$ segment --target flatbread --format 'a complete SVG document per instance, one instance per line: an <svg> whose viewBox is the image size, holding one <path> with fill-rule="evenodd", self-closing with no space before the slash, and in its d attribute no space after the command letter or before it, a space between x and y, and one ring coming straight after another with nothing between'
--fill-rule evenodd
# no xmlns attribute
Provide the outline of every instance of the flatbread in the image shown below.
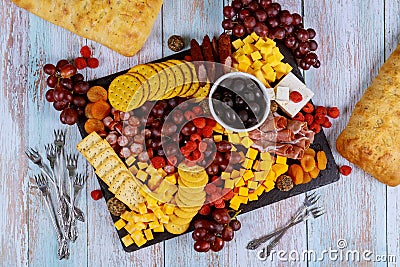
<svg viewBox="0 0 400 267"><path fill-rule="evenodd" d="M134 56L144 44L150 34L155 21L160 10L163 2L162 0L112 0L108 1L90 0L11 0L18 6L54 24L62 27L85 38L91 39L108 47L125 56Z"/></svg>
<svg viewBox="0 0 400 267"><path fill-rule="evenodd" d="M372 84L365 92L361 99L356 105L348 124L337 140L336 145L338 152L344 157L364 170L369 173L381 182L390 186L396 186L400 184L400 176L397 171L400 165L400 60L400 44L382 67Z"/></svg>

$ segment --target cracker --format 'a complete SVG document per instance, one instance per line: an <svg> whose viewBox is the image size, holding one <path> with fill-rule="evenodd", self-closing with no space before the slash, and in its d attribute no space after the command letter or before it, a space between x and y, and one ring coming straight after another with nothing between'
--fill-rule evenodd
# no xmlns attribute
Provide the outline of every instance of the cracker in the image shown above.
<svg viewBox="0 0 400 267"><path fill-rule="evenodd" d="M166 73L164 72L162 67L154 63L148 64L151 66L158 72L159 80L159 87L156 93L150 100L160 100L165 93L168 87L168 79Z"/></svg>
<svg viewBox="0 0 400 267"><path fill-rule="evenodd" d="M103 178L102 179L109 187L113 182L115 178L116 177L122 172L126 172L126 167L123 165L118 165L105 174Z"/></svg>
<svg viewBox="0 0 400 267"><path fill-rule="evenodd" d="M142 203L143 200L139 192L139 188L138 184L135 180L135 178L131 178L127 177L127 179L121 184L119 188L115 193L115 197L121 201L126 205L132 210L136 210L139 203Z"/></svg>
<svg viewBox="0 0 400 267"><path fill-rule="evenodd" d="M181 234L185 232L189 229L190 223L183 225L178 225L171 222L167 223L169 224L164 224L165 229L170 233L173 234Z"/></svg>
<svg viewBox="0 0 400 267"><path fill-rule="evenodd" d="M143 75L146 79L146 83L148 84L149 90L149 94L148 99L151 101L156 94L158 90L160 85L160 81L159 77L158 72L151 64L140 64L128 70L128 73L139 73Z"/></svg>
<svg viewBox="0 0 400 267"><path fill-rule="evenodd" d="M85 154L86 151L96 144L102 141L103 140L96 132L92 132L86 137L82 140L76 145L77 150L83 154Z"/></svg>
<svg viewBox="0 0 400 267"><path fill-rule="evenodd" d="M148 100L150 92L150 88L146 78L145 76L139 73L126 73L133 76L137 78L141 83L141 85L139 89L143 91L143 96L141 102L137 105L139 106L134 107L134 109L143 105Z"/></svg>
<svg viewBox="0 0 400 267"><path fill-rule="evenodd" d="M159 66L163 69L162 73L163 71L166 75L168 83L168 85L164 94L161 98L161 99L165 99L165 97L171 94L175 88L176 86L175 75L173 71L169 68L169 66L164 63L154 63Z"/></svg>
<svg viewBox="0 0 400 267"><path fill-rule="evenodd" d="M98 154L91 159L89 161L92 166L96 169L104 162L110 157L115 156L113 157L117 157L117 155L114 150L110 147L107 148L103 150Z"/></svg>
<svg viewBox="0 0 400 267"><path fill-rule="evenodd" d="M166 97L168 98L172 98L177 96L183 91L185 80L184 74L180 67L171 62L167 61L162 63L170 67L168 68L174 73L175 77L175 87L171 94Z"/></svg>
<svg viewBox="0 0 400 267"><path fill-rule="evenodd" d="M143 90L140 90L142 84L139 79L134 76L128 74L124 74L117 77L113 80L109 86L108 91L109 101L112 106L116 109L125 112L131 111L140 104L143 98Z"/></svg>
<svg viewBox="0 0 400 267"><path fill-rule="evenodd" d="M121 166L120 159L116 157L110 157L98 167L95 172L104 182L107 182L103 180L106 174L113 169L119 166Z"/></svg>
<svg viewBox="0 0 400 267"><path fill-rule="evenodd" d="M108 148L112 148L106 140L103 140L97 143L87 150L86 151L86 156L89 162L90 162L98 155L103 151Z"/></svg>

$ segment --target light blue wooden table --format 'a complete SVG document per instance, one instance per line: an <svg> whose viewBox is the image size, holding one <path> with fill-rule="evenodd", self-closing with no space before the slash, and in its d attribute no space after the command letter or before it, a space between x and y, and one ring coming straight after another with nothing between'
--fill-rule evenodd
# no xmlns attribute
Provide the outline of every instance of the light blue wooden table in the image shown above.
<svg viewBox="0 0 400 267"><path fill-rule="evenodd" d="M60 262L56 259L56 245L55 238L40 195L28 177L37 171L27 161L23 153L26 147L46 144L52 137L52 129L60 127L58 115L44 98L46 88L41 67L44 63L54 62L64 57L72 58L78 55L80 47L86 44L95 48L94 54L101 60L101 67L95 70L88 70L84 72L88 79L104 76L129 67L141 62L146 62L171 54L166 44L169 35L176 34L200 40L205 34L216 35L221 32L222 9L224 0L166 0L152 33L146 44L136 57L126 58L96 43L79 37L40 19L14 6L10 0L0 0L0 49L1 53L0 78L0 172L0 266L18 266L22 265L39 266L397 266L393 263L333 261L326 254L323 262L305 261L286 262L277 260L264 262L258 260L255 251L246 251L245 246L249 240L270 231L286 222L304 196L295 197L252 212L240 217L243 228L221 253L199 254L193 251L191 235L186 235L128 254L123 251L104 201L94 202L90 197L90 191L99 187L95 179L90 179L79 201L87 217L86 223L79 224L79 239L71 246L71 260ZM335 139L346 124L355 104L377 73L380 67L400 40L400 1L394 0L280 0L286 9L305 14L305 25L316 29L322 65L321 69L308 71L305 76L308 86L316 92L314 103L330 106L339 106L343 114L326 133L338 164L349 164L335 151ZM317 190L323 196L328 216L293 228L276 249L295 251L313 250L320 255L324 250L337 249L339 239L346 240L348 250L371 251L372 255L395 255L400 265L400 187L390 189L355 167L353 173L336 183ZM68 140L71 148L80 138L76 127L69 127ZM89 166L82 161L79 167L89 173Z"/></svg>

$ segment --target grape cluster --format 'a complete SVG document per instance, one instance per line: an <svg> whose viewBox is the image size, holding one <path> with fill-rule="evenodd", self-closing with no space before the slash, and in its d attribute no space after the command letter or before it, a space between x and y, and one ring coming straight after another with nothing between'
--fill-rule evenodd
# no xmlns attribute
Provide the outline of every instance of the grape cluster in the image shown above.
<svg viewBox="0 0 400 267"><path fill-rule="evenodd" d="M63 124L74 125L77 121L79 116L83 116L85 107L87 102L86 94L90 87L88 83L84 81L84 76L76 71L78 70L74 65L70 64L68 60L65 59L58 61L56 65L50 64L45 64L43 68L44 72L48 75L47 84L50 89L46 93L46 101L53 103L53 106L56 110L61 111L60 120Z"/></svg>
<svg viewBox="0 0 400 267"><path fill-rule="evenodd" d="M212 213L212 218L204 219L199 219L194 222L195 231L192 233L192 237L195 241L194 246L195 251L200 252L208 252L210 249L215 252L221 251L225 244L225 242L231 241L234 237L234 232L239 230L241 227L241 223L235 218L231 218L230 214L229 214L227 209L223 208L224 209L215 209Z"/></svg>
<svg viewBox="0 0 400 267"><path fill-rule="evenodd" d="M255 32L259 36L283 41L286 46L292 50L302 69L307 70L312 66L316 68L320 68L320 62L315 52L318 48L318 44L314 39L316 35L315 29L304 29L302 16L296 13L291 13L287 10L282 10L280 3L273 3L272 0L234 0L230 6L225 6L223 10L225 18L222 23L222 27L226 30L231 30L234 36L239 37Z"/></svg>

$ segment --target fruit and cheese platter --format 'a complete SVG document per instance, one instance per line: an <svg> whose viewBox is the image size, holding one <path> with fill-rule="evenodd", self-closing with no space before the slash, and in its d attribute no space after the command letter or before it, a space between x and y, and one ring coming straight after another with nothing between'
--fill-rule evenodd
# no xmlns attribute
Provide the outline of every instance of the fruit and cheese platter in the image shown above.
<svg viewBox="0 0 400 267"><path fill-rule="evenodd" d="M236 0L224 8L223 34L211 38L206 34L201 43L191 39L190 49L152 62L144 63L114 74L88 82L77 71L88 66L96 69L100 62L92 57L88 46L81 49L81 56L72 63L61 59L56 65L46 64L43 70L49 75L47 83L50 88L45 97L60 112L61 123L72 125L77 124L83 139L76 147L94 168L114 224L125 250L130 252L194 230L192 234L194 241L194 249L199 252L220 251L226 242L231 241L240 227L238 215L337 181L339 172L321 127L332 127L330 120L339 117L339 110L334 107L315 106L311 100L315 93L305 85L300 68L305 71L321 64L315 52L318 46L314 39L316 32L311 29L305 29L300 15L281 9L280 5L269 0L253 1ZM173 35L169 43L171 50L178 51L182 48L182 38Z"/></svg>

